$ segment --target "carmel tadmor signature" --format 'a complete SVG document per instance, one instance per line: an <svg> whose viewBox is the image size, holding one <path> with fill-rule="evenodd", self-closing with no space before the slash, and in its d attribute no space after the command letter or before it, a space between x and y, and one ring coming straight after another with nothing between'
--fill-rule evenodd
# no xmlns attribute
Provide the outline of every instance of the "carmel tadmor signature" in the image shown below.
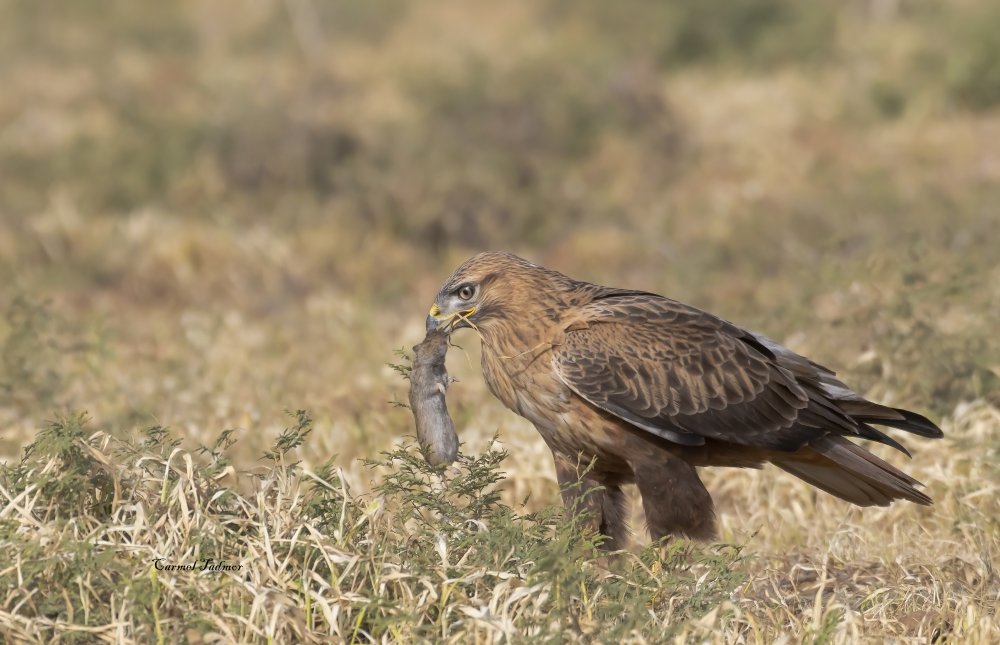
<svg viewBox="0 0 1000 645"><path fill-rule="evenodd" d="M159 557L152 560L155 569L159 571L206 571L213 572L240 571L244 565L237 563L229 563L225 560L217 561L213 558L195 559L191 563L183 564L166 563L166 558Z"/></svg>

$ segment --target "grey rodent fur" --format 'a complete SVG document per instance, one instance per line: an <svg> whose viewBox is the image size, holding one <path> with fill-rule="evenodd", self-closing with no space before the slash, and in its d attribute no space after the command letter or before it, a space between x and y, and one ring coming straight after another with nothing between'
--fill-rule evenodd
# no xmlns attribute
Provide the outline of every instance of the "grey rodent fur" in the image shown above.
<svg viewBox="0 0 1000 645"><path fill-rule="evenodd" d="M445 358L448 347L448 337L445 333L433 331L428 333L424 340L413 348L414 356L410 378L409 402L416 422L417 437L429 463L434 466L448 465L456 460L458 452L458 438L446 405L445 392L451 381L445 368Z"/></svg>

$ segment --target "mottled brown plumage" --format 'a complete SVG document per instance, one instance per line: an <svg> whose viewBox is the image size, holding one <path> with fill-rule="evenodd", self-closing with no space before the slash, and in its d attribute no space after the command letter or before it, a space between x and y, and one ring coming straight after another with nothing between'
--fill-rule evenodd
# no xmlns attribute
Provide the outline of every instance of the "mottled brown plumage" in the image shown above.
<svg viewBox="0 0 1000 645"><path fill-rule="evenodd" d="M942 437L940 429L921 415L867 401L835 377L834 373L767 338L685 304L648 292L605 287L575 280L507 253L481 253L466 262L444 283L428 318L428 329L475 328L483 338L482 369L491 392L509 408L531 421L552 451L567 505L583 502L611 548L622 547L626 538L623 483L637 483L652 538L675 535L706 539L716 535L712 499L697 475L696 466L760 467L767 461L834 495L860 506L885 505L898 498L928 505L932 500L915 488L919 483L848 439L863 438L906 449L870 424L892 426L926 437Z"/></svg>

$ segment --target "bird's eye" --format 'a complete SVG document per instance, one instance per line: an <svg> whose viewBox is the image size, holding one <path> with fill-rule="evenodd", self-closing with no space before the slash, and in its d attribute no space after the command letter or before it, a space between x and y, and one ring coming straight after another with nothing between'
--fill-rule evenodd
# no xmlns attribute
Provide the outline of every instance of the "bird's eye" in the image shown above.
<svg viewBox="0 0 1000 645"><path fill-rule="evenodd" d="M474 296L475 290L473 286L469 285L463 285L458 291L458 295L461 299L466 301L470 300Z"/></svg>

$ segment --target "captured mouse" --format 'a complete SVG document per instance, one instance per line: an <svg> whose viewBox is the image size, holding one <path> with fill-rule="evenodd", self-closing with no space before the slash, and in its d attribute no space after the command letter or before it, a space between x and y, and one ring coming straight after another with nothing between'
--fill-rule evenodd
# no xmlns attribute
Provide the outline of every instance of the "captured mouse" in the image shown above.
<svg viewBox="0 0 1000 645"><path fill-rule="evenodd" d="M431 331L419 345L413 346L414 356L410 378L409 402L415 419L418 440L429 463L434 466L448 465L456 460L458 451L458 438L446 405L445 392L451 380L446 371L445 358L448 347L448 337L446 333Z"/></svg>

